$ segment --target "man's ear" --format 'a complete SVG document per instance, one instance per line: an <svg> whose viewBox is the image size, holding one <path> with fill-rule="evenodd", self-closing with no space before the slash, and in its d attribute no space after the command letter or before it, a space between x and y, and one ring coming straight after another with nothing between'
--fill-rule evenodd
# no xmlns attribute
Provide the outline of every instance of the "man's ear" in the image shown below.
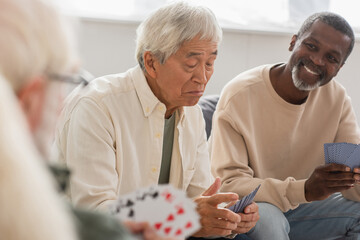
<svg viewBox="0 0 360 240"><path fill-rule="evenodd" d="M155 79L157 74L156 71L156 65L158 62L156 58L154 56L150 51L146 51L144 54L143 59L144 57L144 64L146 71L150 76L151 77Z"/></svg>
<svg viewBox="0 0 360 240"><path fill-rule="evenodd" d="M298 36L296 34L292 36L289 48L289 51L292 51L293 50Z"/></svg>
<svg viewBox="0 0 360 240"><path fill-rule="evenodd" d="M35 77L31 79L24 87L18 91L17 95L22 109L25 114L28 123L32 132L33 132L40 123L42 116L42 111L44 102L45 94L45 81L44 77Z"/></svg>

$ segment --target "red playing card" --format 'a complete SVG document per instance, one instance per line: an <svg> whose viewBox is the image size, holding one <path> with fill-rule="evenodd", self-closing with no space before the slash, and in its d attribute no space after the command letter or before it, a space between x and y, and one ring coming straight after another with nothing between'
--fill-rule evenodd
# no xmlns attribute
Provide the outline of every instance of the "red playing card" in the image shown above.
<svg viewBox="0 0 360 240"><path fill-rule="evenodd" d="M187 198L184 192L169 185L160 185L159 186L155 186L138 190L134 195L135 203L133 207L136 212L132 220L135 221L142 221L149 222L159 236L166 237L174 237L184 239L198 230L201 226L199 222L199 217L196 210L196 205L192 200ZM120 200L119 205L127 202L125 201L131 198L128 197L123 200Z"/></svg>

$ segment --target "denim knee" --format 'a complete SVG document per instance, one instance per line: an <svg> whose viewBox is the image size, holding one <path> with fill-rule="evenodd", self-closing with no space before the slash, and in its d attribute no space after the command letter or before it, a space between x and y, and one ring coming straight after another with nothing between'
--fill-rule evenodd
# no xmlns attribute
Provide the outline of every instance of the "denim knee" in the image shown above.
<svg viewBox="0 0 360 240"><path fill-rule="evenodd" d="M290 230L290 226L286 218L281 210L277 207L271 204L267 203L257 203L259 207L259 212L260 218L255 227L246 234L252 238L250 239L277 239L275 240L289 239L288 235Z"/></svg>

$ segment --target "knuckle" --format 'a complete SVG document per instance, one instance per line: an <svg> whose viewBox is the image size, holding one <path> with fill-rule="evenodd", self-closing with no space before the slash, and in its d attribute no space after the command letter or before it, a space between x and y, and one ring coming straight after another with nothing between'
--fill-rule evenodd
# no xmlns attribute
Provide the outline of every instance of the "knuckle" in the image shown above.
<svg viewBox="0 0 360 240"><path fill-rule="evenodd" d="M237 224L227 221L226 224L226 228L228 229L235 230L237 228Z"/></svg>
<svg viewBox="0 0 360 240"><path fill-rule="evenodd" d="M210 224L210 220L207 218L201 218L200 221L201 225L205 227L209 225Z"/></svg>
<svg viewBox="0 0 360 240"><path fill-rule="evenodd" d="M234 221L238 218L237 217L236 214L230 211L224 211L223 215L224 213L224 218L227 219Z"/></svg>

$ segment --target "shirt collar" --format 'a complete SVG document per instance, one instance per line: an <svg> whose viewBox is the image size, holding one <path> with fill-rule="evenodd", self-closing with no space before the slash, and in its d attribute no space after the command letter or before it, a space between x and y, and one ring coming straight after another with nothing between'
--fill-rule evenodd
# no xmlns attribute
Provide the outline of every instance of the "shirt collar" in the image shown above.
<svg viewBox="0 0 360 240"><path fill-rule="evenodd" d="M166 108L165 104L161 103L157 97L154 94L149 86L143 71L142 70L138 64L133 70L131 73L133 82L139 99L142 106L143 112L146 117L147 117L153 112L157 105L161 105L164 109L164 114L166 110ZM183 125L185 117L185 114L184 107L181 107L175 111L175 114L178 114L177 118L179 119L179 124Z"/></svg>
<svg viewBox="0 0 360 240"><path fill-rule="evenodd" d="M140 102L145 116L148 117L154 110L158 104L162 104L164 108L164 113L165 111L165 105L159 101L152 91L148 83L142 70L138 64L133 70L131 73L133 82Z"/></svg>
<svg viewBox="0 0 360 240"><path fill-rule="evenodd" d="M178 115L179 122L177 123L180 123L182 125L184 124L185 118L185 114L184 107L180 107L176 112Z"/></svg>

